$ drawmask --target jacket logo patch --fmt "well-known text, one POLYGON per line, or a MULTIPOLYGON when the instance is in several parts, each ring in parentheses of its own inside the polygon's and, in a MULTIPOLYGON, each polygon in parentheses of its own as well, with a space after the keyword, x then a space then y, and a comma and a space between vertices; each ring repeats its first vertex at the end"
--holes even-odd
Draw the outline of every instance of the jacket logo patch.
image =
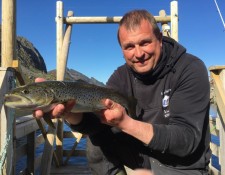
POLYGON ((169 90, 166 90, 160 94, 163 95, 162 104, 164 115, 165 119, 166 118, 170 116, 169 105, 170 96, 169 96, 171 89, 167 89, 169 90))
POLYGON ((169 106, 169 96, 167 95, 166 94, 162 100, 162 106, 165 108, 169 106))

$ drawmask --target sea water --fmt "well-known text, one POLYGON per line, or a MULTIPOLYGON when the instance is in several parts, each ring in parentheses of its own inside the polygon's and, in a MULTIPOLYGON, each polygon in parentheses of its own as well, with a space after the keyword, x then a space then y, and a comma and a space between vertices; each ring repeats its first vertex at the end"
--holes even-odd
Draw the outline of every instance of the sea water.
MULTIPOLYGON (((27 165, 27 156, 24 156, 17 162, 16 167, 16 175, 19 175, 21 170, 25 169, 27 165)), ((83 164, 87 164, 87 160, 86 157, 77 157, 71 156, 71 157, 67 163, 68 164, 79 164, 79 165, 83 164)), ((74 138, 65 138, 63 141, 63 150, 71 150, 74 144, 76 139, 74 138)), ((76 148, 76 150, 85 150, 86 148, 86 139, 84 138, 82 138, 76 148)), ((43 153, 44 148, 44 144, 40 144, 36 149, 36 151, 35 156, 37 157, 41 154, 43 153)), ((27 143, 27 139, 28 138, 24 137, 20 139, 19 139, 16 144, 18 147, 23 145, 27 143)), ((65 131, 69 131, 71 130, 68 126, 64 124, 64 129, 65 131)), ((37 136, 41 134, 41 132, 39 129, 36 133, 37 136)), ((39 170, 38 169, 35 173, 35 174, 39 174, 39 170)), ((65 161, 65 158, 64 159, 65 161)))

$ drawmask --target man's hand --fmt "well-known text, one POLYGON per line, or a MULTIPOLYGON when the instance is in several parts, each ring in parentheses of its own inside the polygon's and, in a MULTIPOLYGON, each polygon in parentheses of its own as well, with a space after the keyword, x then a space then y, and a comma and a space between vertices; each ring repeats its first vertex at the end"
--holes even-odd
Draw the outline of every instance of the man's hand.
POLYGON ((128 115, 124 107, 117 103, 109 99, 107 99, 103 102, 106 107, 106 109, 102 110, 100 114, 102 123, 122 129, 125 127, 126 127, 126 123, 131 119, 128 115))
POLYGON ((151 124, 141 121, 135 120, 132 118, 128 116, 124 107, 117 103, 109 99, 107 99, 104 101, 104 105, 105 105, 107 109, 102 110, 100 114, 102 123, 103 123, 116 127, 120 129, 124 132, 136 138, 146 144, 149 144, 154 134, 153 132, 153 128, 151 124))
POLYGON ((130 175, 153 175, 153 174, 150 170, 144 169, 137 169, 133 171, 130 175))

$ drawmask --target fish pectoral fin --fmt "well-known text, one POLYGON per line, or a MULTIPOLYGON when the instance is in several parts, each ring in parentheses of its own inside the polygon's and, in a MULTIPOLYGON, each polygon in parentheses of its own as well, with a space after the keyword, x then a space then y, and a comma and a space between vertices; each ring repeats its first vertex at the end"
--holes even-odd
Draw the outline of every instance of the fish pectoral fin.
POLYGON ((49 113, 45 113, 43 117, 43 118, 48 125, 54 129, 56 128, 53 122, 52 121, 49 113))
POLYGON ((97 109, 95 110, 101 111, 99 110, 106 109, 106 107, 103 103, 101 104, 97 104, 95 108, 97 109))

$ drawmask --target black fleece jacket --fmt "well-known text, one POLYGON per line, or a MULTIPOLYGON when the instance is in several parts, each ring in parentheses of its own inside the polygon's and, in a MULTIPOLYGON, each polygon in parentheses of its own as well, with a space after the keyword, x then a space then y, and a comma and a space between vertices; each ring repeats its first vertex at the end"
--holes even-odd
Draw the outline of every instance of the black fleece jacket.
POLYGON ((171 38, 163 37, 163 49, 160 61, 154 70, 147 75, 141 75, 137 74, 133 71, 125 64, 118 68, 112 75, 106 85, 128 96, 134 96, 138 102, 136 109, 136 119, 153 124, 154 135, 152 141, 147 145, 143 145, 143 143, 124 133, 107 134, 109 126, 104 125, 95 117, 90 117, 90 113, 85 115, 80 125, 72 126, 72 128, 81 132, 90 134, 96 145, 106 145, 110 143, 106 141, 112 139, 111 136, 116 137, 120 137, 121 144, 132 146, 145 159, 137 163, 142 167, 146 167, 146 157, 153 157, 162 163, 169 166, 180 169, 205 169, 208 165, 211 154, 209 147, 210 138, 209 129, 209 83, 207 70, 201 60, 190 54, 186 53, 186 49, 171 38))

